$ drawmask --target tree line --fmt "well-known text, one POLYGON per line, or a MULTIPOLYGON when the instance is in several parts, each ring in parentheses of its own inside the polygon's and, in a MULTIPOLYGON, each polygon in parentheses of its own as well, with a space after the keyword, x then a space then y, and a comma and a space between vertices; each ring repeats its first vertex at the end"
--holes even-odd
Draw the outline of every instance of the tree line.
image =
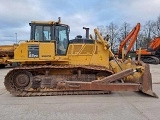
MULTIPOLYGON (((103 25, 97 26, 98 29, 103 37, 108 39, 109 45, 110 43, 111 50, 116 51, 117 51, 120 43, 129 33, 133 28, 130 23, 125 22, 119 26, 116 24, 112 22, 108 25, 103 25)), ((144 48, 148 48, 150 41, 154 39, 156 37, 160 37, 160 14, 155 21, 150 20, 146 21, 144 25, 141 24, 141 26, 136 42, 133 47, 132 49, 133 51, 137 49, 139 49, 139 47, 144 48)))

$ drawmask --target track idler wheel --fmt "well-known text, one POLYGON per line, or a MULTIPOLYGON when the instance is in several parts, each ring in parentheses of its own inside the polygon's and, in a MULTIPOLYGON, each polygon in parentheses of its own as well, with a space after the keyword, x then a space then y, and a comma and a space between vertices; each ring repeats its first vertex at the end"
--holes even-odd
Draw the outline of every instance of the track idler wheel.
POLYGON ((16 88, 19 88, 24 89, 30 84, 32 75, 31 74, 30 72, 24 71, 19 71, 15 73, 13 77, 13 81, 15 82, 13 82, 16 88))

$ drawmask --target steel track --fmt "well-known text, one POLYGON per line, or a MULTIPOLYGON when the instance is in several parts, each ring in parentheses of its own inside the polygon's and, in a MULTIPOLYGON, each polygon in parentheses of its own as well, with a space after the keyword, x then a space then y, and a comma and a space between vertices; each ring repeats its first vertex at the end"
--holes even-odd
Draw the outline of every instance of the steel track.
POLYGON ((142 56, 142 61, 146 62, 144 63, 153 64, 159 64, 159 58, 158 58, 154 56, 142 56))
POLYGON ((111 92, 109 91, 84 91, 80 90, 72 91, 59 90, 49 91, 28 91, 30 90, 26 91, 26 90, 21 88, 21 89, 16 87, 14 83, 13 76, 16 72, 23 70, 29 71, 33 71, 37 69, 72 69, 81 68, 89 70, 106 71, 111 73, 113 72, 104 67, 98 66, 90 66, 74 65, 48 65, 42 66, 44 65, 40 65, 38 66, 26 66, 14 68, 13 70, 9 71, 7 75, 6 74, 4 83, 7 90, 8 91, 13 95, 16 96, 26 97, 33 96, 50 96, 67 95, 85 95, 102 94, 107 94, 111 92))

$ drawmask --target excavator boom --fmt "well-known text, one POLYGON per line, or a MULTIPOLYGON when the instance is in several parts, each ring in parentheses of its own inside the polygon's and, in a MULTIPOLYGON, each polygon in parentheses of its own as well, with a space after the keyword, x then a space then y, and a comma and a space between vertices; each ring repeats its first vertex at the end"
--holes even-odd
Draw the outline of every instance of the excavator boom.
POLYGON ((126 51, 125 55, 127 55, 129 51, 130 51, 134 44, 137 38, 140 28, 140 23, 136 23, 138 24, 133 28, 135 29, 132 29, 132 30, 127 36, 124 40, 123 39, 121 43, 120 43, 118 55, 121 55, 122 53, 122 48, 124 48, 126 44, 127 45, 128 44, 127 48, 126 46, 126 51))

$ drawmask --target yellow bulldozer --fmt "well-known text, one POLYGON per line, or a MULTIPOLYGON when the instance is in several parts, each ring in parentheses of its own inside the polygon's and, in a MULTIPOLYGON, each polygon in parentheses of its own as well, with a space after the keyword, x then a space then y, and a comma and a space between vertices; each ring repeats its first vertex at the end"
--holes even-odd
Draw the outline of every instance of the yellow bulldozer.
POLYGON ((15 58, 14 57, 14 49, 16 45, 0 45, 0 68, 4 68, 6 65, 11 64, 13 64, 7 60, 15 58))
POLYGON ((152 80, 149 65, 144 63, 141 61, 121 60, 115 57, 111 50, 107 41, 105 41, 96 28, 94 31, 96 36, 97 36, 95 40, 91 35, 89 39, 89 33, 88 28, 83 28, 86 29, 86 38, 82 38, 81 36, 77 36, 75 39, 69 40, 70 27, 66 24, 62 24, 60 18, 57 22, 51 21, 33 21, 29 24, 31 27, 31 36, 30 40, 24 42, 20 42, 14 51, 14 59, 8 60, 11 62, 18 62, 22 65, 15 68, 7 73, 5 77, 4 84, 7 90, 12 94, 16 96, 46 96, 63 95, 67 95, 98 94, 102 94, 109 93, 112 91, 140 91, 144 93, 154 97, 158 97, 152 90, 152 80))

